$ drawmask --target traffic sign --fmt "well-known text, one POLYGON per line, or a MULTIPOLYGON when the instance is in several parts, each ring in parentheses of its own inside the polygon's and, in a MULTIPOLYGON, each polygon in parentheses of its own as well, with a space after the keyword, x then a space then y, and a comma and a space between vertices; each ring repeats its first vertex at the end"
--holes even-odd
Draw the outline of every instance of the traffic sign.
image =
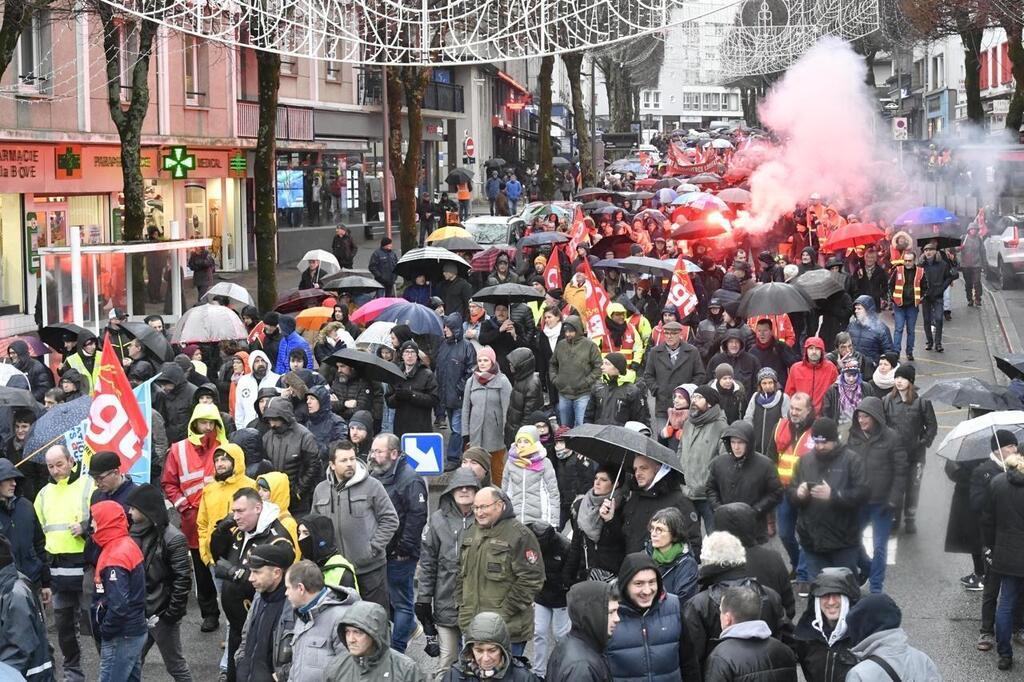
POLYGON ((439 474, 443 472, 444 443, 442 435, 437 433, 410 433, 402 435, 401 446, 409 462, 414 468, 417 473, 426 474, 439 474))
POLYGON ((892 120, 892 129, 893 139, 897 141, 904 141, 908 140, 908 121, 907 117, 894 117, 892 120))
POLYGON ((471 158, 475 157, 475 143, 472 137, 467 137, 464 142, 464 150, 465 156, 471 158))

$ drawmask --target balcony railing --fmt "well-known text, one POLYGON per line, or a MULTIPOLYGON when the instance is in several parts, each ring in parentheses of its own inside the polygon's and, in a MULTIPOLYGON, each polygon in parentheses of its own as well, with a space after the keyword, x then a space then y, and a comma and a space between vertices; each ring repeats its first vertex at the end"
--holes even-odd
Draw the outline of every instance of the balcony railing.
POLYGON ((464 113, 463 86, 434 82, 429 82, 424 97, 423 107, 427 109, 464 113))
MULTIPOLYGON (((304 108, 280 105, 277 112, 276 133, 277 139, 299 140, 310 141, 314 139, 313 118, 313 110, 304 108)), ((238 101, 238 137, 256 138, 259 124, 259 106, 257 102, 243 101, 238 101)))

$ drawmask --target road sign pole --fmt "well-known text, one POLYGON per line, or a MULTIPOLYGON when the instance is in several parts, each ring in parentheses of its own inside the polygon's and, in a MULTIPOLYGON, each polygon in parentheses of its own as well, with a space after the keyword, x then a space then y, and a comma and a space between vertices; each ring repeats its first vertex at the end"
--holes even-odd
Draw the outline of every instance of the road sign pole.
POLYGON ((391 138, 390 131, 388 90, 387 83, 387 66, 381 66, 382 80, 382 103, 384 134, 384 148, 382 193, 385 222, 385 236, 391 240, 392 234, 392 226, 390 180, 391 176, 390 161, 390 142, 391 138))

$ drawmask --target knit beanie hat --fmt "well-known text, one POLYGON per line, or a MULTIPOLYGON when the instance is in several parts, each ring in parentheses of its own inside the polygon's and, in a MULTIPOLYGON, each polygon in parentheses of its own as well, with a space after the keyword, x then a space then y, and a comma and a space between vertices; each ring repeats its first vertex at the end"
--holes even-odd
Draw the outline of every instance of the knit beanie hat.
POLYGON ((625 374, 627 366, 625 356, 621 353, 613 352, 607 354, 605 359, 617 369, 620 375, 625 374))
POLYGON ((916 378, 916 368, 911 364, 900 364, 895 371, 895 378, 903 378, 907 380, 911 383, 914 383, 916 378))
POLYGON ((759 387, 761 382, 766 379, 770 379, 774 381, 778 384, 779 380, 777 372, 772 367, 763 367, 757 372, 756 378, 757 386, 759 387))
POLYGON ((1005 429, 1001 429, 996 431, 990 440, 991 451, 996 452, 1002 447, 1009 445, 1018 446, 1018 440, 1016 436, 1012 431, 1005 429))
POLYGON ((734 371, 732 366, 728 363, 721 363, 716 367, 715 372, 715 376, 717 380, 721 380, 723 378, 727 376, 734 377, 734 371))
POLYGON ((895 352, 891 352, 887 353, 883 353, 881 357, 885 359, 890 365, 890 366, 895 368, 899 363, 899 354, 895 352))
POLYGON ((703 385, 693 391, 693 395, 701 395, 705 399, 709 406, 720 405, 720 396, 717 391, 709 386, 703 385))
POLYGON ((819 417, 814 422, 812 426, 812 437, 815 441, 834 442, 839 440, 838 427, 835 420, 825 417, 819 417))

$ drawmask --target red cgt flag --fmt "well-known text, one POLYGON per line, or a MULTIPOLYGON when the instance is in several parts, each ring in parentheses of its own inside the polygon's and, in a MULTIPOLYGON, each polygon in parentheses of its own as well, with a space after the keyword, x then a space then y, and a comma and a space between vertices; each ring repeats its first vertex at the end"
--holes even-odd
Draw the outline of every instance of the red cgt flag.
POLYGON ((690 277, 686 270, 685 258, 680 256, 670 283, 667 303, 675 306, 679 312, 678 316, 680 320, 691 314, 697 308, 698 300, 690 277))
POLYGON ((544 282, 545 289, 558 289, 562 288, 561 273, 559 258, 559 250, 562 244, 556 244, 553 248, 549 256, 542 275, 544 282))
POLYGON ((107 334, 99 359, 100 367, 98 372, 97 383, 90 410, 87 431, 85 437, 87 445, 94 451, 115 451, 121 459, 121 472, 127 472, 141 455, 144 442, 149 432, 149 428, 120 361, 113 348, 107 334))

